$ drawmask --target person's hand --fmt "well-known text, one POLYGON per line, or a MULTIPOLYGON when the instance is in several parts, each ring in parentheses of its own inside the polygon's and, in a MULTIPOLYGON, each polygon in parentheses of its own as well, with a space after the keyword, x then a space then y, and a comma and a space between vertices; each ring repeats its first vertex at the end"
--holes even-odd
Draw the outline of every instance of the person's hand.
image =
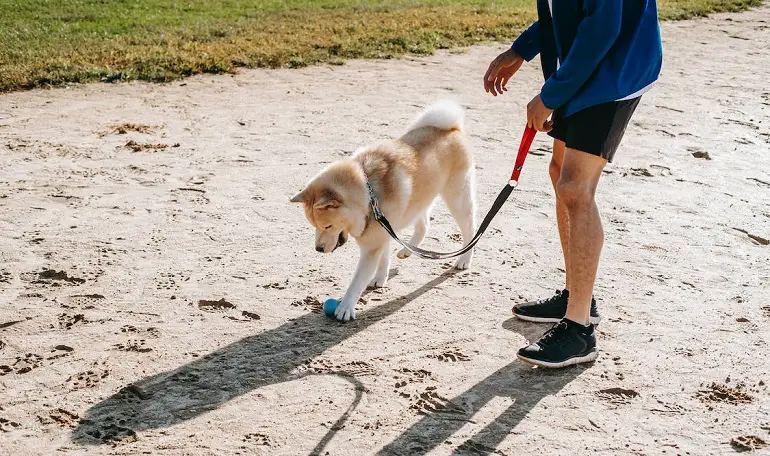
POLYGON ((525 60, 510 48, 496 57, 490 64, 484 78, 484 87, 486 92, 496 96, 507 90, 506 85, 508 81, 519 69, 525 60))
POLYGON ((531 127, 540 132, 550 132, 553 126, 553 121, 548 120, 551 115, 552 115, 553 111, 544 105, 539 94, 527 104, 527 123, 528 127, 531 127))

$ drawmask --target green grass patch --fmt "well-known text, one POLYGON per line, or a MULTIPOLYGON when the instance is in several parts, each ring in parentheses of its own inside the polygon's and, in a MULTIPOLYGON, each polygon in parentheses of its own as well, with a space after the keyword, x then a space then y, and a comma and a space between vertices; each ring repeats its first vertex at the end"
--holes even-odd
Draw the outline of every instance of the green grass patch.
MULTIPOLYGON (((536 17, 535 0, 394 0, 92 0, 0 0, 0 92, 52 85, 100 80, 109 82, 135 80, 168 81, 199 73, 229 73, 240 67, 300 67, 321 63, 339 64, 350 58, 394 58, 408 53, 422 55, 445 49, 488 41, 510 41, 536 17)), ((662 19, 681 19, 723 11, 736 11, 760 4, 761 0, 659 0, 662 19)))

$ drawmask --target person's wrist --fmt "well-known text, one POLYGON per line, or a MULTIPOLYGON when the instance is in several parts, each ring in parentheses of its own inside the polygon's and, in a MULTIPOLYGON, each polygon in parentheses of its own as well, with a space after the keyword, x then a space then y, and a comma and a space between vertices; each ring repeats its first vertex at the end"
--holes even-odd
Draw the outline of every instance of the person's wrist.
POLYGON ((511 61, 515 62, 523 59, 511 46, 506 52, 511 60, 511 61))

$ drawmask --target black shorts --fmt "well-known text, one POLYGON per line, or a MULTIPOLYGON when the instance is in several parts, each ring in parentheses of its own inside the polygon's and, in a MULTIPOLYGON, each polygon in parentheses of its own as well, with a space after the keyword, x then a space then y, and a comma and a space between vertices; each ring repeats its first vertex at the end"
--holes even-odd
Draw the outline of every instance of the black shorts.
POLYGON ((567 117, 563 117, 558 110, 552 115, 553 127, 548 134, 555 139, 565 142, 567 148, 579 150, 594 155, 602 157, 611 162, 625 132, 627 126, 638 104, 641 97, 633 99, 606 103, 587 108, 567 117))

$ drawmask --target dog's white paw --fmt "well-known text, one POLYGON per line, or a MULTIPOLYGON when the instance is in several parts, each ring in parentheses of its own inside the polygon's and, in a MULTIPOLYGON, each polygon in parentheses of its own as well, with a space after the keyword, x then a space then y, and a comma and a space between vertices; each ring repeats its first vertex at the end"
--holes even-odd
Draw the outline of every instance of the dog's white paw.
POLYGON ((411 256, 412 254, 410 251, 404 248, 397 253, 397 258, 401 259, 405 259, 411 256))
POLYGON ((346 322, 355 319, 355 305, 350 303, 345 303, 343 300, 338 306, 334 313, 335 318, 339 321, 343 321, 346 322))
POLYGON ((386 276, 376 276, 368 285, 369 288, 380 288, 385 286, 387 282, 388 278, 387 274, 386 276))
POLYGON ((472 256, 468 255, 464 255, 460 257, 459 257, 454 266, 455 269, 460 270, 466 270, 471 267, 472 260, 472 256))

